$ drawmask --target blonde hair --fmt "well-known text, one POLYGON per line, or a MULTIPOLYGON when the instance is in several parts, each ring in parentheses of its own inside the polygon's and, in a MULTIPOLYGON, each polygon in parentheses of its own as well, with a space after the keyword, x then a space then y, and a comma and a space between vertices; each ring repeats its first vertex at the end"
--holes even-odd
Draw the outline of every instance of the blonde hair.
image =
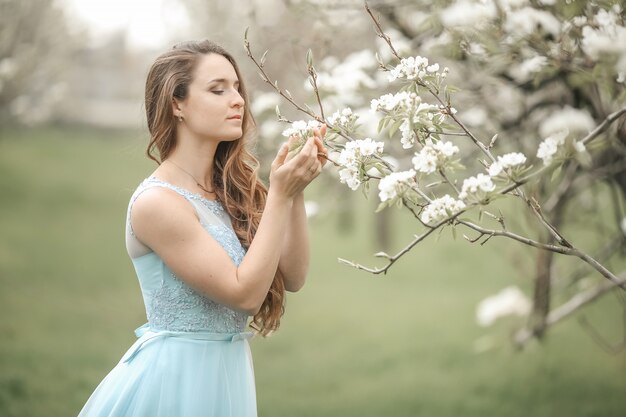
MULTIPOLYGON (((209 54, 219 54, 226 58, 232 65, 239 79, 239 92, 247 104, 248 96, 239 69, 233 57, 220 46, 208 40, 185 42, 177 45, 157 58, 150 69, 147 77, 145 89, 145 105, 148 127, 151 137, 146 153, 149 158, 160 164, 169 156, 176 144, 176 120, 172 108, 172 99, 184 100, 188 93, 188 87, 192 80, 193 71, 200 57, 209 54), (160 159, 154 157, 155 148, 160 159)), ((267 189, 258 177, 259 162, 247 148, 247 144, 252 141, 252 133, 255 123, 248 106, 244 106, 242 137, 234 141, 224 141, 219 144, 214 158, 213 183, 218 198, 231 218, 234 230, 243 246, 247 249, 250 245, 258 227, 267 197, 267 189)), ((282 276, 278 270, 259 311, 253 318, 251 325, 256 331, 265 336, 279 327, 284 308, 285 289, 282 276)))

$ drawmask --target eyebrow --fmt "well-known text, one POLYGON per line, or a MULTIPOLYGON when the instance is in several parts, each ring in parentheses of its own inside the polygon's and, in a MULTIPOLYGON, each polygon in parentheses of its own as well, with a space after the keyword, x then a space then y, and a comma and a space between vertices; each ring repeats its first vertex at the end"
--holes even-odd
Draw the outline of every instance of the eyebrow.
MULTIPOLYGON (((211 80, 206 84, 208 85, 214 83, 226 83, 230 80, 228 80, 224 78, 218 78, 216 79, 211 80)), ((233 84, 239 85, 239 80, 234 80, 233 84)))

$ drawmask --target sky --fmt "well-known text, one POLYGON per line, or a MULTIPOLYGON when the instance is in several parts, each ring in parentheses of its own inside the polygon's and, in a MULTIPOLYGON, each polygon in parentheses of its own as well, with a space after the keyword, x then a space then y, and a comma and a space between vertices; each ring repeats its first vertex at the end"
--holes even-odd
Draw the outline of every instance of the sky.
POLYGON ((85 25, 93 41, 99 39, 123 29, 126 33, 127 43, 130 48, 144 49, 149 48, 160 48, 169 41, 169 35, 173 33, 180 33, 189 24, 189 18, 184 6, 178 0, 62 0, 61 4, 65 7, 70 17, 76 19, 78 25, 85 25))

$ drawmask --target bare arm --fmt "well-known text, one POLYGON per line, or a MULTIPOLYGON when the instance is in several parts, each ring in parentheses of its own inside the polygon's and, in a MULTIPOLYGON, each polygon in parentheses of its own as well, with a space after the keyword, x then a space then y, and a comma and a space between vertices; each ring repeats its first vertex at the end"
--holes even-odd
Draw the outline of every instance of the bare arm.
POLYGON ((286 290, 293 292, 297 291, 304 285, 308 271, 310 259, 310 255, 307 220, 304 204, 304 197, 302 193, 294 198, 289 218, 289 222, 283 242, 278 268, 282 274, 286 290))
POLYGON ((176 276, 212 300, 252 315, 256 314, 266 296, 278 267, 283 240, 286 232, 294 199, 319 173, 316 147, 314 140, 310 140, 299 155, 286 162, 287 147, 283 146, 273 163, 266 206, 254 239, 239 266, 234 264, 226 252, 203 228, 196 217, 194 209, 183 199, 172 191, 164 189, 153 189, 145 191, 135 202, 130 216, 136 236, 159 255, 176 276))
MULTIPOLYGON (((294 197, 286 232, 282 247, 278 268, 283 277, 285 287, 287 291, 295 292, 302 288, 306 280, 310 262, 310 249, 307 219, 304 202, 304 194, 300 193, 294 197)), ((319 130, 314 131, 316 145, 318 154, 326 154, 327 150, 323 145, 323 138, 326 132, 326 127, 325 125, 319 130)), ((320 171, 326 162, 326 158, 318 157, 320 163, 318 167, 320 171)))

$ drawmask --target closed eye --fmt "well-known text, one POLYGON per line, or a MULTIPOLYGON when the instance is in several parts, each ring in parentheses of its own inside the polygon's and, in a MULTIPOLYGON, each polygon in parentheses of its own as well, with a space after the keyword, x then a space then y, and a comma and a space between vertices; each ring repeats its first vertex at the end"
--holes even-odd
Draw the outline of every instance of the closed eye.
POLYGON ((211 92, 217 95, 220 95, 224 93, 224 91, 222 90, 212 90, 211 92))

